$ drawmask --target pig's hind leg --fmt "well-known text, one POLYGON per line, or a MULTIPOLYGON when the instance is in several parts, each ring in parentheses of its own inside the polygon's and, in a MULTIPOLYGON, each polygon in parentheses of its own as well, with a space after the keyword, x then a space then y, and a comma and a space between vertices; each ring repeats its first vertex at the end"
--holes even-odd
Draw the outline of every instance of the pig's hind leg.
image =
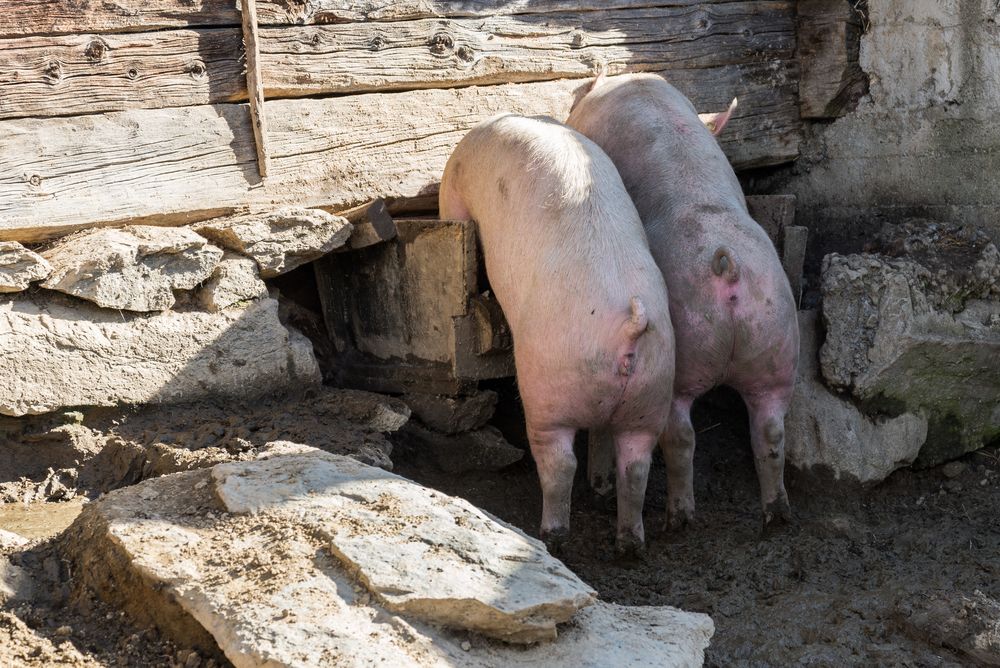
POLYGON ((530 447, 538 472, 543 499, 540 537, 553 550, 558 549, 569 534, 572 487, 577 464, 573 449, 575 430, 566 428, 546 429, 532 428, 529 424, 528 433, 530 447))
POLYGON ((693 464, 695 448, 695 434, 691 420, 690 413, 694 398, 686 396, 675 396, 671 406, 668 424, 659 441, 666 467, 667 479, 667 501, 666 524, 667 530, 677 530, 694 522, 695 504, 693 486, 693 464))
POLYGON ((616 551, 619 556, 631 556, 643 552, 645 543, 642 514, 653 449, 656 445, 657 434, 653 432, 635 431, 628 431, 615 434, 616 462, 616 483, 618 522, 616 536, 616 551))
POLYGON ((791 520, 791 513, 783 478, 785 454, 784 441, 785 430, 784 421, 791 398, 792 386, 780 386, 755 392, 741 392, 749 413, 752 449, 759 483, 765 528, 776 520, 787 523, 791 520))

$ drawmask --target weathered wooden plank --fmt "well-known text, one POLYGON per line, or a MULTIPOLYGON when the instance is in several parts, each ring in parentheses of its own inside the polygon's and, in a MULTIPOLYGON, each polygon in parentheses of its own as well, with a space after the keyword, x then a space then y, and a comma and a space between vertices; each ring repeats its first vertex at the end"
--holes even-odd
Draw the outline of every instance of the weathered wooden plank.
POLYGON ((269 161, 267 146, 267 123, 264 108, 264 93, 259 56, 259 34, 255 0, 241 0, 242 31, 246 66, 246 77, 249 107, 258 161, 258 172, 262 179, 268 175, 269 161))
POLYGON ((859 63, 861 35, 865 18, 857 2, 850 0, 800 0, 798 11, 798 54, 801 64, 800 105, 803 118, 836 118, 856 108, 858 101, 868 92, 869 82, 859 63))
MULTIPOLYGON (((580 81, 563 81, 310 99, 267 101, 274 175, 258 186, 253 137, 245 105, 207 105, 172 109, 138 110, 86 116, 0 121, 0 239, 35 241, 82 227, 130 222, 178 224, 229 213, 243 207, 270 207, 287 204, 345 209, 376 197, 417 198, 434 193, 448 155, 467 129, 498 112, 548 115, 565 119, 580 81)), ((699 70, 672 70, 669 78, 703 110, 724 108, 733 95, 740 95, 741 106, 720 139, 737 168, 776 163, 795 158, 800 134, 790 66, 766 63, 699 70)))
MULTIPOLYGON (((240 21, 234 0, 114 0, 0 0, 0 37, 61 34, 125 32, 201 26, 237 26, 240 21)), ((562 0, 261 0, 259 7, 261 25, 291 25, 339 23, 363 21, 395 21, 425 18, 456 17, 475 17, 568 11, 600 11, 625 8, 723 3, 730 0, 672 0, 668 2, 644 0, 586 0, 579 2, 562 0)))
MULTIPOLYGON (((789 1, 755 0, 712 5, 581 13, 501 16, 482 19, 428 20, 261 29, 260 62, 266 97, 275 98, 588 77, 601 62, 610 73, 708 67, 744 62, 782 61, 792 58, 795 45, 794 5, 789 1)), ((237 101, 248 99, 239 59, 243 49, 238 28, 96 36, 81 35, 0 40, 0 118, 35 117, 237 101)))

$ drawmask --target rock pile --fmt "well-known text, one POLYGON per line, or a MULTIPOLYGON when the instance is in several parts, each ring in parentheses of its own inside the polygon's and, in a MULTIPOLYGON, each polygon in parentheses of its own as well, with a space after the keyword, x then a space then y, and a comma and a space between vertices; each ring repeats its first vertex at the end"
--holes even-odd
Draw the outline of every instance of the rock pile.
POLYGON ((261 278, 282 274, 345 243, 353 228, 346 220, 319 210, 298 209, 246 215, 177 228, 142 225, 86 230, 64 238, 36 253, 14 242, 0 242, 0 292, 17 293, 40 281, 41 290, 0 300, 0 376, 10 380, 0 398, 0 414, 14 416, 52 412, 64 407, 183 402, 207 399, 243 399, 318 384, 321 378, 311 345, 304 336, 284 326, 261 278), (229 250, 225 252, 211 242, 216 240, 229 250))

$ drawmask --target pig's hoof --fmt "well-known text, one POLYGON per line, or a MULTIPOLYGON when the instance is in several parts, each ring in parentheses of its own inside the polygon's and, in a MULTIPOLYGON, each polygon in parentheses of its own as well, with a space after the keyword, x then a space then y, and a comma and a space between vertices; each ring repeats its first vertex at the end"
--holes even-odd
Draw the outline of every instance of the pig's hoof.
POLYGON ((665 531, 673 533, 680 532, 685 529, 695 525, 695 519, 693 511, 668 511, 664 525, 665 531))
POLYGON ((637 560, 643 558, 646 553, 646 548, 644 540, 634 535, 625 535, 616 537, 615 551, 615 555, 618 560, 637 560))
POLYGON ((766 506, 764 512, 762 534, 765 538, 782 532, 782 530, 792 524, 792 517, 790 508, 787 499, 780 499, 766 506))
POLYGON ((549 530, 540 530, 540 537, 551 554, 556 555, 561 554, 569 536, 569 529, 562 527, 549 530))

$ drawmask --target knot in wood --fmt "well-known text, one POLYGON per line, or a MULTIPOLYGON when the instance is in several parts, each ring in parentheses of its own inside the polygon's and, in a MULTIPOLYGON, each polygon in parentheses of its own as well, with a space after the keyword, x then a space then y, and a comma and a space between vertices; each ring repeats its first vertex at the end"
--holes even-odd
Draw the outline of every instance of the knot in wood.
POLYGON ((456 51, 456 55, 462 60, 466 62, 471 62, 474 58, 474 51, 470 47, 463 45, 456 51))
POLYGON ((435 55, 443 55, 454 47, 454 41, 452 37, 446 33, 438 33, 432 37, 429 43, 431 53, 435 55))
POLYGON ((40 186, 41 182, 41 177, 36 174, 31 176, 28 180, 31 185, 36 187, 40 186))
POLYGON ((577 30, 572 33, 571 40, 571 48, 583 48, 586 44, 586 39, 584 33, 578 30, 577 30))
POLYGON ((62 77, 62 68, 61 63, 57 60, 52 60, 47 63, 44 69, 44 76, 50 84, 58 83, 62 77))
POLYGON ((90 42, 89 42, 84 52, 85 57, 92 63, 99 63, 103 58, 109 48, 106 42, 99 38, 96 38, 90 42))
POLYGON ((196 79, 204 77, 207 71, 206 65, 200 60, 195 60, 187 67, 186 71, 189 75, 196 79))
POLYGON ((132 67, 127 70, 126 75, 128 79, 134 80, 138 78, 139 73, 138 68, 132 67))
POLYGON ((384 36, 380 35, 374 35, 368 42, 368 46, 369 50, 374 51, 378 51, 382 49, 386 44, 386 40, 384 36))

